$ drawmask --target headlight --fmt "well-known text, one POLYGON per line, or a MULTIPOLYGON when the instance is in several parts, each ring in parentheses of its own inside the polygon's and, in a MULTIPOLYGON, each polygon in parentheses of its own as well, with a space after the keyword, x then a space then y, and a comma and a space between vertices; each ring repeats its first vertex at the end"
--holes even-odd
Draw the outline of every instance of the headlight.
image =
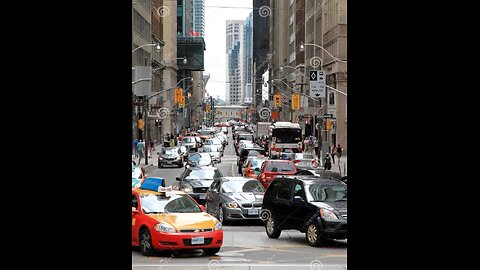
POLYGON ((320 215, 323 219, 328 220, 337 220, 338 218, 332 211, 325 209, 321 208, 323 209, 320 209, 320 215))
POLYGON ((234 202, 230 202, 226 204, 226 207, 229 208, 238 208, 238 206, 237 202, 233 201, 234 202))
POLYGON ((221 230, 222 228, 222 223, 217 220, 215 224, 215 231, 221 230))
POLYGON ((187 187, 182 190, 186 193, 191 193, 193 191, 192 188, 187 187))
POLYGON ((175 233, 176 231, 174 227, 169 224, 165 222, 160 222, 162 223, 157 223, 154 227, 155 230, 161 232, 175 233))
POLYGON ((161 157, 159 157, 158 160, 163 160, 163 158, 161 157))

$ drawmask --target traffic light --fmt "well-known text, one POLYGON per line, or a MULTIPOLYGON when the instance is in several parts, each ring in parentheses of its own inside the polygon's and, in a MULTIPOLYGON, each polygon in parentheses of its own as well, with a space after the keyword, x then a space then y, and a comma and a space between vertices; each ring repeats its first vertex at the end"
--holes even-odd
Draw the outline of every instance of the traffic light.
POLYGON ((182 91, 183 92, 182 88, 176 87, 174 93, 174 100, 175 104, 176 104, 180 103, 183 95, 182 91))
POLYGON ((281 105, 281 95, 279 94, 275 94, 274 97, 274 106, 276 107, 280 107, 281 105))
POLYGON ((178 105, 180 109, 181 108, 184 108, 185 106, 185 96, 180 96, 180 100, 178 105))
POLYGON ((331 130, 332 126, 331 120, 330 119, 326 119, 326 128, 325 128, 327 131, 331 130))
POLYGON ((292 93, 292 109, 294 109, 295 110, 300 108, 300 94, 298 94, 294 93, 293 95, 292 93))

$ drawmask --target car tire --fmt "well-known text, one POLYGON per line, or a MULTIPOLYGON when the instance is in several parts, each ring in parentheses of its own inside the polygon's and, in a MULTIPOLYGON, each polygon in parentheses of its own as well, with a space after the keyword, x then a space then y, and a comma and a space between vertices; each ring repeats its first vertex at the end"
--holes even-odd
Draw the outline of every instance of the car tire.
POLYGON ((207 255, 209 256, 213 256, 214 255, 220 251, 220 247, 218 248, 209 248, 203 249, 203 252, 207 255))
POLYGON ((269 238, 277 239, 280 235, 282 230, 277 226, 278 222, 276 218, 272 213, 265 223, 265 227, 266 233, 269 238))
POLYGON ((182 161, 178 166, 178 168, 182 168, 184 166, 182 161))
POLYGON ((154 248, 153 248, 151 236, 148 229, 146 228, 144 228, 140 231, 139 240, 140 246, 139 244, 140 252, 145 256, 152 256, 154 252, 154 248))
POLYGON ((321 232, 319 226, 314 222, 313 222, 308 225, 306 232, 306 239, 307 243, 311 246, 317 247, 325 244, 327 240, 323 237, 321 236, 321 232))
POLYGON ((220 209, 218 213, 217 219, 223 224, 225 223, 224 211, 222 206, 220 204, 219 208, 220 206, 220 209))

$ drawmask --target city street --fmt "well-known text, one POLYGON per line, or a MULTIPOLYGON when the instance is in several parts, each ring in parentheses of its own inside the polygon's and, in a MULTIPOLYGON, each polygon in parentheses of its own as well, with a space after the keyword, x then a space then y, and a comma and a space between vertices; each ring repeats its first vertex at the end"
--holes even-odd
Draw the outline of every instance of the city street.
MULTIPOLYGON (((223 226, 224 240, 221 250, 214 256, 204 256, 201 250, 186 251, 176 254, 172 257, 163 257, 161 253, 151 257, 142 256, 137 248, 132 248, 132 269, 138 269, 257 269, 316 269, 320 270, 337 269, 346 269, 347 247, 347 240, 339 241, 333 241, 325 247, 310 247, 305 240, 305 234, 294 230, 283 231, 278 239, 268 239, 262 222, 238 222, 223 226)), ((158 176, 166 179, 166 185, 170 186, 176 181, 175 177, 179 176, 185 168, 157 168, 156 153, 149 161, 153 166, 146 167, 147 176, 158 176)), ((217 165, 225 176, 238 176, 236 162, 237 158, 233 149, 233 144, 231 134, 231 129, 229 129, 229 144, 226 148, 224 156, 221 163, 217 165)), ((157 146, 158 151, 161 146, 157 146)))

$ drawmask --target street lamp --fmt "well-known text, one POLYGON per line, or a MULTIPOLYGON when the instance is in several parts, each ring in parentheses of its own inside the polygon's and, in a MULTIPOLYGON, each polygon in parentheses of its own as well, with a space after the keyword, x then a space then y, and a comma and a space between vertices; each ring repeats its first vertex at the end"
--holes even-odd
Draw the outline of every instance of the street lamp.
POLYGON ((347 63, 347 61, 341 60, 334 56, 323 47, 319 45, 315 44, 313 44, 305 43, 304 45, 303 40, 300 44, 300 51, 303 52, 305 48, 305 46, 314 46, 320 48, 325 51, 328 55, 334 59, 339 62, 347 63))
POLYGON ((153 43, 151 44, 145 44, 138 47, 133 50, 132 49, 132 53, 141 48, 148 46, 155 46, 155 50, 158 52, 162 51, 161 50, 161 47, 159 43, 153 43))

